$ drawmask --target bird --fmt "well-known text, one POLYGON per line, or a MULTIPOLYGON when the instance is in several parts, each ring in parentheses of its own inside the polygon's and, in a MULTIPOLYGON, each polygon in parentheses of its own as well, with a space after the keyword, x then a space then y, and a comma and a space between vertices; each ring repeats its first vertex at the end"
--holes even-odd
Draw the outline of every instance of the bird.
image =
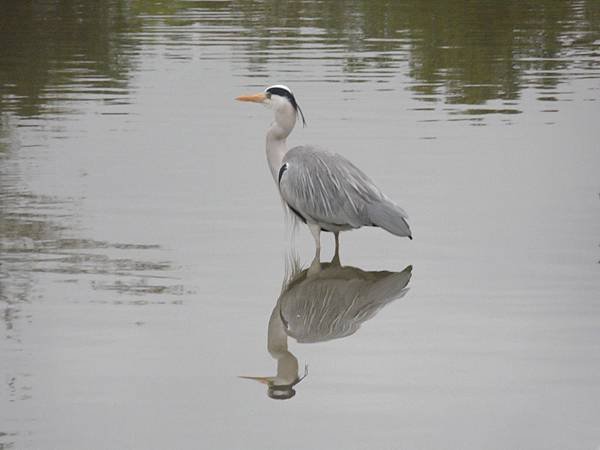
POLYGON ((284 203, 295 216, 307 225, 315 241, 315 256, 310 268, 312 273, 320 271, 321 231, 332 232, 335 238, 335 253, 332 262, 339 263, 339 233, 365 226, 379 227, 397 236, 412 238, 406 212, 392 200, 386 196, 366 174, 343 156, 329 152, 316 146, 302 145, 288 149, 285 143, 300 117, 305 127, 306 123, 302 110, 291 89, 281 83, 267 87, 263 92, 235 97, 237 101, 259 103, 273 110, 274 120, 266 133, 266 154, 270 171, 284 203))
POLYGON ((267 342, 267 349, 272 358, 277 361, 277 373, 273 376, 240 376, 267 385, 267 394, 270 398, 282 400, 292 398, 296 393, 295 387, 308 375, 308 368, 306 364, 304 376, 299 375, 298 358, 290 350, 288 343, 288 336, 303 344, 325 342, 350 336, 357 332, 363 323, 374 317, 380 310, 393 301, 402 298, 409 290, 408 285, 414 268, 410 265, 400 272, 380 271, 365 271, 357 267, 343 266, 333 263, 323 263, 322 270, 312 276, 309 269, 302 269, 299 261, 292 259, 287 270, 280 295, 273 309, 268 323, 267 342))

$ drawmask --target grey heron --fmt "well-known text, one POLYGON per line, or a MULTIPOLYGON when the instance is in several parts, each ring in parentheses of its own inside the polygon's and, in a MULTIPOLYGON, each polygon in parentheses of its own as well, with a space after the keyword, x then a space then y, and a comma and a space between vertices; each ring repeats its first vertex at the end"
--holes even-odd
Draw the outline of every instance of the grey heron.
POLYGON ((272 312, 268 323, 267 348, 269 353, 277 362, 277 374, 273 376, 241 376, 267 385, 267 395, 274 399, 289 399, 296 394, 294 387, 303 380, 307 373, 306 367, 304 376, 300 377, 298 359, 288 348, 288 336, 300 343, 315 343, 344 338, 356 333, 363 323, 376 315, 383 307, 405 295, 412 275, 412 266, 407 266, 402 272, 376 271, 364 271, 358 268, 349 266, 341 266, 335 263, 324 263, 322 270, 311 275, 310 270, 301 270, 299 264, 292 261, 292 271, 283 283, 282 291, 272 312))
POLYGON ((283 85, 274 85, 257 94, 238 96, 236 100, 241 101, 259 103, 269 107, 274 111, 274 120, 267 132, 266 139, 266 154, 271 173, 283 200, 292 213, 308 226, 315 241, 316 253, 311 267, 314 271, 320 269, 320 232, 325 231, 335 233, 335 251, 334 262, 339 262, 339 232, 369 226, 380 227, 395 235, 412 238, 411 231, 407 221, 407 214, 378 188, 370 178, 343 156, 327 152, 316 147, 305 145, 287 149, 286 141, 300 116, 304 125, 304 116, 295 97, 290 89, 283 85))

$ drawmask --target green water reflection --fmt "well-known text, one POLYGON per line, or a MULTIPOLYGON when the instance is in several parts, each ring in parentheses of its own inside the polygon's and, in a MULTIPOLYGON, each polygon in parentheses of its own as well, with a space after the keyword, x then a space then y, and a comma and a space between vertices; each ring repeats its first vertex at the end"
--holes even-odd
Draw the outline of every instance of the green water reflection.
POLYGON ((56 0, 35 2, 2 2, 0 18, 0 108, 26 117, 60 109, 62 100, 100 99, 110 102, 126 96, 130 77, 135 70, 142 48, 173 41, 203 46, 217 43, 230 45, 246 64, 246 75, 268 73, 270 62, 282 60, 307 59, 317 64, 339 67, 345 76, 329 76, 325 82, 392 82, 398 74, 411 77, 410 88, 418 99, 459 104, 481 104, 493 99, 516 100, 523 88, 531 86, 547 91, 567 79, 580 76, 599 77, 600 2, 594 1, 509 1, 479 0, 409 1, 361 0, 338 2, 304 1, 175 1, 169 2, 113 0, 105 2, 56 0))
POLYGON ((43 112, 49 105, 60 106, 61 101, 72 99, 73 94, 91 90, 108 96, 113 92, 121 93, 125 86, 134 61, 127 47, 132 44, 127 37, 129 32, 135 29, 136 21, 126 6, 127 2, 119 1, 96 2, 90 1, 26 1, 22 2, 2 2, 0 17, 0 60, 4 61, 0 67, 0 109, 12 111, 21 116, 34 116, 43 112))

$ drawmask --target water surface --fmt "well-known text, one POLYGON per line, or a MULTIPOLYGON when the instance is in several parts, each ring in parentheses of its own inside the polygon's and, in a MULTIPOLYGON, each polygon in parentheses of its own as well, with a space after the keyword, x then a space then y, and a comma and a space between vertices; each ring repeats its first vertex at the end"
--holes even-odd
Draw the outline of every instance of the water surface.
MULTIPOLYGON (((592 449, 600 446, 600 181, 600 8, 597 1, 342 1, 48 1, 3 3, 0 9, 0 425, 0 448, 331 448, 592 449), (415 240, 400 239, 373 228, 342 235, 342 263, 354 274, 413 271, 403 297, 369 313, 347 308, 352 320, 319 301, 323 322, 285 322, 295 326, 285 344, 297 360, 299 378, 309 369, 290 400, 272 400, 263 385, 237 376, 273 375, 277 363, 268 351, 270 316, 281 300, 289 242, 278 197, 264 160, 264 135, 272 113, 255 105, 235 103, 232 98, 279 82, 291 86, 306 115, 309 127, 295 129, 289 144, 316 143, 346 156, 375 179, 381 188, 408 211, 415 240), (301 343, 301 324, 324 324, 346 336, 301 343)), ((312 259, 313 241, 303 227, 291 244, 305 266, 312 259)), ((332 240, 326 236, 325 259, 332 254, 332 240)), ((304 310, 291 304, 288 314, 304 310)))

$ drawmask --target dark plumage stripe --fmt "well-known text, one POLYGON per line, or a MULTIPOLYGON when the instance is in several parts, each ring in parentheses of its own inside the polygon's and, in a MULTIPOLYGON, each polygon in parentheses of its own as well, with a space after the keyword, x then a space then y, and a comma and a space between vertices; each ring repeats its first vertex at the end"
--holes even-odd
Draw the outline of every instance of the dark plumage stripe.
POLYGON ((298 105, 294 96, 289 90, 283 89, 285 88, 274 86, 276 87, 271 87, 266 90, 267 93, 274 95, 276 95, 287 98, 295 109, 298 109, 298 105))
MULTIPOLYGON (((278 184, 280 184, 283 175, 288 168, 289 167, 288 163, 284 163, 281 167, 278 174, 278 184)), ((307 222, 306 218, 301 215, 296 209, 292 207, 286 202, 286 204, 289 208, 302 222, 306 224, 307 222)))
POLYGON ((307 221, 296 209, 292 207, 288 204, 287 205, 290 209, 302 222, 306 224, 307 222, 307 221))
POLYGON ((281 166, 281 167, 278 174, 278 184, 280 184, 281 180, 282 177, 284 173, 288 168, 288 164, 286 163, 281 166))
POLYGON ((278 86, 267 88, 266 93, 273 95, 277 95, 288 99, 294 108, 295 110, 299 112, 302 119, 303 126, 306 126, 306 121, 303 113, 299 105, 291 91, 278 86))

